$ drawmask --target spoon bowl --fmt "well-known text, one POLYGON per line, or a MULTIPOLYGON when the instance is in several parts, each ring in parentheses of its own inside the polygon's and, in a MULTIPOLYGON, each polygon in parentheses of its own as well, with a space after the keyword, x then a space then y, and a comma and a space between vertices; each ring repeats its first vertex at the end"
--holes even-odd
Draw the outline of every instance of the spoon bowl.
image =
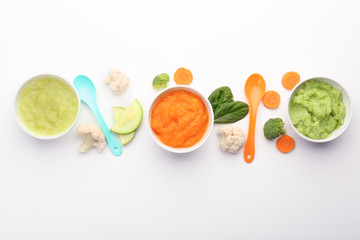
POLYGON ((114 155, 119 156, 122 154, 122 149, 120 144, 107 126, 98 108, 96 101, 96 92, 95 87, 92 81, 87 77, 83 75, 80 75, 75 78, 74 83, 75 88, 76 88, 80 98, 83 102, 87 104, 92 111, 96 118, 104 134, 108 144, 111 150, 114 155))
POLYGON ((93 83, 88 77, 81 75, 80 75, 76 77, 74 81, 74 84, 77 90, 81 100, 85 102, 85 103, 94 102, 96 98, 96 91, 95 87, 93 83))
POLYGON ((249 106, 249 112, 250 116, 248 134, 245 146, 244 153, 244 158, 247 163, 251 163, 253 161, 255 154, 255 131, 257 111, 258 106, 265 92, 266 86, 265 82, 262 76, 256 73, 251 75, 247 80, 245 84, 245 94, 248 100, 249 106))

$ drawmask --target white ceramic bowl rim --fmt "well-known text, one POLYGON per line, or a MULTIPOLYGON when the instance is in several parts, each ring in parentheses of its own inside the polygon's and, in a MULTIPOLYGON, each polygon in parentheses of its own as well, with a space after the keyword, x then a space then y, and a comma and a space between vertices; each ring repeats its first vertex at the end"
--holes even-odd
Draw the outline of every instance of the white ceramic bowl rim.
POLYGON ((76 90, 73 85, 63 78, 59 76, 51 74, 41 74, 33 77, 22 84, 17 93, 15 101, 15 117, 19 125, 25 132, 34 137, 40 139, 46 139, 44 140, 54 139, 62 136, 66 134, 76 123, 78 119, 80 113, 80 109, 81 103, 80 98, 76 90), (19 101, 20 95, 23 89, 30 83, 39 79, 40 79, 45 77, 52 77, 60 80, 67 84, 73 91, 76 95, 78 104, 78 108, 76 117, 71 125, 64 131, 58 134, 49 136, 39 135, 35 133, 26 127, 23 123, 19 115, 19 101))
POLYGON ((161 91, 154 99, 149 109, 148 116, 148 127, 151 135, 154 140, 158 145, 164 149, 174 153, 187 153, 193 151, 197 149, 206 141, 210 134, 212 130, 214 124, 214 120, 213 111, 210 103, 208 99, 206 98, 199 92, 193 88, 188 86, 180 85, 178 86, 170 87, 161 91), (194 93, 201 98, 205 105, 208 111, 209 115, 209 121, 208 128, 204 136, 199 142, 194 145, 190 147, 184 148, 176 148, 166 145, 160 141, 152 130, 151 125, 151 113, 154 105, 160 97, 172 91, 179 90, 181 89, 186 90, 191 92, 194 93))
POLYGON ((351 120, 352 116, 352 107, 350 98, 348 94, 344 88, 337 82, 331 79, 323 77, 314 77, 301 82, 296 85, 291 92, 288 100, 287 107, 287 113, 289 122, 291 126, 298 135, 304 139, 313 142, 317 143, 321 143, 328 142, 335 139, 341 135, 347 128, 351 120), (346 108, 346 114, 344 119, 344 123, 337 129, 332 132, 330 136, 324 139, 313 139, 306 136, 299 132, 292 123, 291 118, 290 120, 289 108, 290 102, 298 88, 304 84, 305 83, 312 80, 321 81, 331 84, 335 89, 341 90, 342 94, 343 102, 346 108))

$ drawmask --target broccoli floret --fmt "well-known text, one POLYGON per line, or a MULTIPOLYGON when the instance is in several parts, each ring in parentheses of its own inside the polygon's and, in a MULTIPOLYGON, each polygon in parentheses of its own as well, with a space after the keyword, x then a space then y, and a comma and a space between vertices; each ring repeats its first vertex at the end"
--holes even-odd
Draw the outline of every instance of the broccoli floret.
POLYGON ((284 124, 283 120, 280 118, 271 118, 265 123, 264 128, 264 135, 266 138, 271 140, 272 139, 278 138, 280 136, 285 134, 286 132, 287 131, 283 128, 284 124))
POLYGON ((162 74, 158 74, 153 80, 152 84, 153 88, 157 90, 159 89, 163 89, 167 87, 167 83, 168 83, 170 78, 168 74, 164 73, 160 73, 162 74))

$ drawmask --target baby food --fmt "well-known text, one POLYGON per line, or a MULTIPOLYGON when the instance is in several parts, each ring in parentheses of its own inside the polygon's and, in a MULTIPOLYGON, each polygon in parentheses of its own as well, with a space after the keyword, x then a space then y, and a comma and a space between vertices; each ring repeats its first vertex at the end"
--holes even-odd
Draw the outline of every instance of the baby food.
POLYGON ((53 76, 44 76, 31 82, 23 88, 20 93, 18 109, 21 122, 32 132, 40 136, 53 136, 61 133, 67 130, 74 122, 77 116, 79 106, 78 105, 78 99, 72 88, 65 82, 53 76))
POLYGON ((187 90, 180 89, 178 90, 174 90, 169 92, 164 95, 155 103, 151 112, 151 127, 158 139, 166 145, 176 148, 184 148, 192 146, 199 142, 205 134, 209 123, 209 115, 205 104, 199 96, 187 90))
POLYGON ((330 84, 322 81, 315 80, 311 80, 303 83, 296 91, 289 105, 289 115, 292 123, 301 134, 313 139, 323 139, 329 137, 333 131, 339 128, 344 122, 346 110, 342 100, 342 95, 341 91, 336 89, 330 84))

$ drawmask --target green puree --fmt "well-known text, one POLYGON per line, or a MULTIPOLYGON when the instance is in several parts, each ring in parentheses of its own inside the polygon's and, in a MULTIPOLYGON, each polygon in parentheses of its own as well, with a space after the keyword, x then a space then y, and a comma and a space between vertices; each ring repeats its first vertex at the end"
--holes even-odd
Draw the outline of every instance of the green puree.
POLYGON ((311 80, 304 83, 295 93, 289 105, 289 113, 291 121, 298 131, 309 138, 316 139, 323 139, 329 137, 332 132, 343 124, 346 111, 345 107, 342 101, 342 96, 341 92, 325 82, 315 80, 311 80))
POLYGON ((69 128, 76 118, 78 109, 78 103, 77 96, 69 85, 62 81, 54 77, 48 76, 50 77, 44 77, 31 82, 21 91, 19 102, 19 114, 22 121, 29 130, 40 136, 52 136, 63 132, 69 128))

